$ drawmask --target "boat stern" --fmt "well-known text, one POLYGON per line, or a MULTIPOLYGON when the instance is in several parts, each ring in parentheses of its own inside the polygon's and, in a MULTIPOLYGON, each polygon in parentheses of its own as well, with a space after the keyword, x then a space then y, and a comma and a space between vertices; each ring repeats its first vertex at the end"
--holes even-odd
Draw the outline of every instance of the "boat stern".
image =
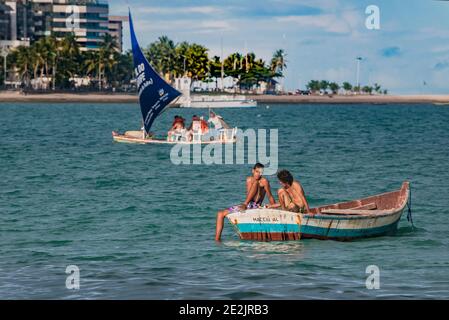
POLYGON ((277 210, 271 209, 251 209, 245 211, 229 214, 227 217, 229 221, 233 226, 236 232, 242 240, 273 241, 300 240, 301 236, 300 232, 301 218, 300 214, 277 210))

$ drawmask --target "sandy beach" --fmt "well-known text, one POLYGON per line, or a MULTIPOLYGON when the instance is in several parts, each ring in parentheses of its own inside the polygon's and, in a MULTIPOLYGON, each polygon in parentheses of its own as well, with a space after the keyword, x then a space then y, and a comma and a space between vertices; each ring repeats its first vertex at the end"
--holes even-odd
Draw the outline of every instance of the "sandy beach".
MULTIPOLYGON (((449 95, 358 95, 354 96, 338 95, 326 95, 322 96, 316 95, 305 96, 295 95, 249 95, 248 98, 253 99, 260 103, 271 103, 275 104, 279 103, 298 104, 411 104, 420 104, 449 103, 449 95)), ((59 103, 63 102, 92 103, 98 102, 105 103, 138 103, 137 95, 131 94, 121 94, 77 93, 31 94, 24 94, 17 92, 7 92, 0 92, 0 102, 18 102, 31 103, 38 102, 59 103)))

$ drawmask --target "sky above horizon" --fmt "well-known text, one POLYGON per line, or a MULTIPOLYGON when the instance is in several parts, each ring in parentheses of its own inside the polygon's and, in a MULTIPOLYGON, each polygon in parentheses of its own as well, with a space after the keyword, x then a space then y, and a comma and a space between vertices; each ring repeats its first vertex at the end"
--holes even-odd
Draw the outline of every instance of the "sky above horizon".
MULTIPOLYGON (((362 57, 360 79, 362 85, 379 83, 391 93, 400 94, 449 93, 449 1, 423 0, 261 0, 194 0, 190 1, 172 0, 161 1, 147 0, 109 0, 111 15, 127 15, 128 4, 132 10, 137 36, 141 46, 145 47, 162 35, 166 35, 176 42, 186 41, 199 43, 210 49, 209 56, 221 55, 221 41, 224 56, 237 52, 252 52, 266 61, 270 60, 274 51, 281 48, 286 51, 287 68, 284 83, 287 90, 302 88, 312 79, 356 83, 356 57, 362 57), (380 10, 380 30, 369 30, 364 23, 370 15, 364 12, 369 5, 376 5, 380 10)), ((129 28, 127 24, 124 29, 124 49, 130 49, 129 28)))

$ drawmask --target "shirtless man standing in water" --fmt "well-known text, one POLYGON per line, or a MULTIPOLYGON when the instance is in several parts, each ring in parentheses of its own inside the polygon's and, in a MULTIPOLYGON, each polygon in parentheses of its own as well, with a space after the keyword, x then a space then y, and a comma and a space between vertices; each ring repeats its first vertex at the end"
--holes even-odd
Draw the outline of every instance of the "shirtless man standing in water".
POLYGON ((257 163, 253 168, 252 172, 252 176, 246 178, 246 186, 247 194, 246 199, 244 203, 240 205, 234 206, 222 211, 219 211, 217 215, 216 226, 216 233, 215 240, 220 241, 222 231, 223 227, 224 219, 227 215, 234 212, 243 211, 247 209, 252 209, 259 208, 262 204, 266 194, 267 195, 271 206, 276 204, 276 203, 271 191, 270 185, 267 179, 262 176, 263 172, 264 164, 257 163))
POLYGON ((306 199, 303 188, 299 182, 295 181, 293 177, 289 171, 285 170, 280 170, 277 174, 278 179, 280 184, 281 184, 282 188, 278 190, 279 204, 268 206, 271 208, 281 207, 283 211, 284 210, 293 212, 297 212, 306 213, 310 212, 310 208, 306 199))

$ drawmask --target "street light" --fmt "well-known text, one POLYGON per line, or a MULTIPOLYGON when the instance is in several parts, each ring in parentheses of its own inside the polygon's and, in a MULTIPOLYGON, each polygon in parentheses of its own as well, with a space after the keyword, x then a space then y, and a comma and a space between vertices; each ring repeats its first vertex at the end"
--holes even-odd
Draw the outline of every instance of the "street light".
POLYGON ((356 82, 358 89, 359 93, 360 91, 360 80, 359 82, 360 74, 360 62, 362 61, 362 57, 358 57, 356 58, 357 62, 357 77, 356 82))
POLYGON ((8 51, 8 47, 6 46, 1 46, 0 51, 2 58, 3 56, 4 62, 4 85, 6 88, 7 72, 7 57, 9 52, 8 51))

